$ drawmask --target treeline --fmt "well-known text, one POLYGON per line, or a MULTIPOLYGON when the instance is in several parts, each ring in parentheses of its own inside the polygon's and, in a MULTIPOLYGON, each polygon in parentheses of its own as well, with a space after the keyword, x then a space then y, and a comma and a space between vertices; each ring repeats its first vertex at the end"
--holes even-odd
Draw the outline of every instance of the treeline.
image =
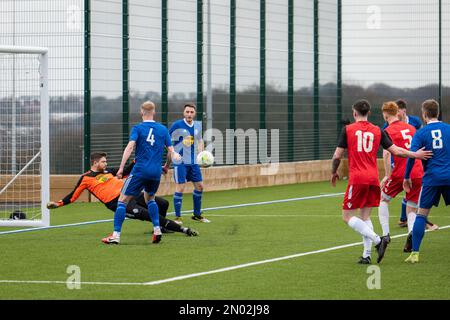
MULTIPOLYGON (((314 110, 314 91, 312 86, 300 88, 294 91, 294 160, 307 160, 313 158, 312 148, 315 142, 314 135, 320 135, 322 140, 329 142, 321 146, 320 159, 329 157, 329 149, 334 146, 334 139, 337 135, 338 121, 343 120, 351 120, 351 105, 357 100, 363 98, 368 99, 373 106, 372 121, 378 124, 382 123, 380 108, 384 101, 402 98, 408 102, 408 110, 410 114, 420 115, 420 105, 425 99, 432 98, 438 99, 439 85, 431 85, 415 88, 397 88, 381 83, 374 84, 368 87, 349 84, 344 84, 342 88, 342 117, 338 120, 337 109, 337 92, 335 83, 327 83, 319 86, 319 132, 314 132, 313 114, 314 110)), ((83 146, 84 106, 83 95, 50 96, 50 132, 51 172, 55 174, 79 174, 83 168, 83 146)), ((123 105, 121 96, 113 98, 94 96, 91 100, 91 143, 93 147, 102 149, 117 156, 121 153, 123 140, 122 123, 123 115, 122 111, 123 105)), ((287 89, 266 85, 266 128, 280 128, 280 153, 281 161, 286 161, 289 147, 287 141, 287 122, 288 102, 287 89)), ((259 128, 260 94, 258 85, 236 92, 236 128, 259 128)), ((229 94, 227 87, 213 89, 213 126, 221 130, 230 129, 229 94)), ((139 122, 139 105, 146 100, 151 100, 161 107, 161 95, 157 92, 131 92, 129 99, 130 106, 129 119, 130 125, 139 122)), ((192 93, 178 93, 169 95, 168 116, 169 124, 182 116, 182 105, 188 101, 196 102, 196 92, 192 93)), ((37 112, 39 107, 32 98, 17 99, 17 112, 22 115, 37 112)), ((448 120, 447 104, 450 100, 450 87, 444 87, 442 91, 443 119, 448 120)), ((11 98, 0 98, 0 110, 4 117, 11 117, 11 98)), ((12 130, 7 119, 0 124, 0 128, 5 135, 12 130)), ((202 104, 206 111, 206 96, 202 104)), ((161 112, 158 112, 157 120, 161 121, 161 112)))

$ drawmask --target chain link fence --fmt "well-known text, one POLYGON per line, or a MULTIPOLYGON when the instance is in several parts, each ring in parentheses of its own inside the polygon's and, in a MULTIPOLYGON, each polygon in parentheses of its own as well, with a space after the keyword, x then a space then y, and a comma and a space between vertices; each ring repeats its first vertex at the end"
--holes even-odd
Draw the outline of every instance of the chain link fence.
MULTIPOLYGON (((187 102, 195 102, 198 108, 198 120, 203 122, 203 129, 215 128, 226 137, 226 130, 242 129, 249 134, 267 129, 271 138, 271 130, 277 130, 279 138, 279 162, 298 161, 331 158, 343 121, 351 120, 351 105, 356 99, 366 98, 373 104, 371 122, 382 125, 380 108, 383 101, 404 98, 408 103, 408 113, 420 116, 420 102, 431 97, 441 102, 444 120, 449 120, 450 73, 450 0, 413 1, 363 0, 336 1, 332 0, 196 0, 70 0, 50 1, 5 0, 0 2, 0 38, 3 45, 45 46, 49 48, 51 174, 77 174, 89 167, 88 156, 90 151, 108 151, 110 165, 118 165, 131 127, 140 121, 139 106, 145 99, 157 103, 157 120, 169 126, 182 116, 182 107, 187 102)), ((247 144, 247 163, 257 150, 247 144)), ((274 144, 267 149, 273 152, 274 144)))

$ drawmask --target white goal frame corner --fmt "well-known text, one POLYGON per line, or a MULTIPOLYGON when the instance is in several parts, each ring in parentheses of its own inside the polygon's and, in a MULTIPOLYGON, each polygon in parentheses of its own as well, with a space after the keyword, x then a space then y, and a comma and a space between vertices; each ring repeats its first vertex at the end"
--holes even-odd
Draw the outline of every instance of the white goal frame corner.
MULTIPOLYGON (((41 219, 31 220, 24 219, 22 220, 6 220, 0 219, 0 227, 45 227, 50 226, 50 212, 46 205, 50 200, 50 171, 49 140, 49 105, 48 82, 48 48, 44 47, 24 46, 8 46, 0 45, 0 53, 23 54, 32 54, 39 55, 39 73, 40 77, 39 84, 41 113, 40 117, 41 145, 40 153, 41 159, 41 219)), ((20 171, 17 175, 21 173, 20 171)))

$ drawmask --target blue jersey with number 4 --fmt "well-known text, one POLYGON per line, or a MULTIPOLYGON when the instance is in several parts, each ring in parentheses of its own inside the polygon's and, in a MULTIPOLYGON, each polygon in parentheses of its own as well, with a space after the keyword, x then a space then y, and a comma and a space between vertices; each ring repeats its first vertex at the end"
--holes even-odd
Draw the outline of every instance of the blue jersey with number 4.
POLYGON ((433 153, 433 157, 423 162, 424 168, 423 186, 450 186, 450 125, 437 121, 435 122, 431 122, 421 129, 417 131, 413 138, 411 146, 411 151, 416 151, 423 147, 427 150, 431 150, 433 153))
POLYGON ((136 141, 135 158, 136 162, 131 173, 133 175, 139 175, 148 179, 160 180, 162 172, 162 168, 163 152, 165 148, 172 145, 170 137, 167 128, 158 122, 152 121, 145 121, 131 128, 130 141, 136 141))

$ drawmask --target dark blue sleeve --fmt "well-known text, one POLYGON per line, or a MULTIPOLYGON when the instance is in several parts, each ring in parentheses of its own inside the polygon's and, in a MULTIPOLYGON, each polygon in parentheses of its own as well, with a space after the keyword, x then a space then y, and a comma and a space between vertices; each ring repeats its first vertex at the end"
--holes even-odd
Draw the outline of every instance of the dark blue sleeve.
POLYGON ((131 131, 130 137, 130 141, 137 141, 138 137, 138 131, 136 126, 134 126, 131 131))
POLYGON ((414 120, 412 124, 416 129, 416 130, 420 130, 418 129, 422 128, 422 123, 420 119, 421 118, 419 118, 415 116, 411 116, 411 120, 412 119, 414 120))
POLYGON ((411 158, 410 157, 407 161, 407 165, 406 167, 404 179, 410 179, 410 175, 415 162, 415 159, 411 158))
MULTIPOLYGON (((410 151, 412 151, 414 152, 418 150, 422 147, 421 143, 420 134, 418 134, 416 133, 413 138, 412 141, 410 151)), ((409 158, 407 162, 406 171, 405 169, 405 174, 404 178, 406 179, 410 179, 410 175, 415 162, 415 159, 409 158)))
POLYGON ((178 127, 177 122, 174 122, 170 128, 169 130, 169 134, 172 135, 172 134, 178 127))
POLYGON ((421 136, 420 132, 416 132, 416 133, 413 137, 411 144, 410 152, 411 151, 413 151, 414 152, 418 150, 423 147, 421 140, 421 136))

